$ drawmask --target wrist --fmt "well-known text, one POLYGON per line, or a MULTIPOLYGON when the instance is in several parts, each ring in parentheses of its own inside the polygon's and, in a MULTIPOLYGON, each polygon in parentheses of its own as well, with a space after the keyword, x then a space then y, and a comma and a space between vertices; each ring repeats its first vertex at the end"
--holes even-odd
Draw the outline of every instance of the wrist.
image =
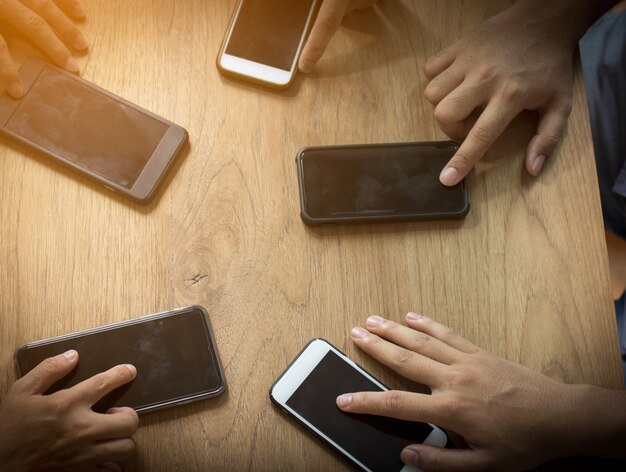
POLYGON ((567 394, 563 398, 563 402, 567 404, 564 428, 561 433, 567 444, 563 455, 585 455, 601 457, 626 458, 626 452, 623 447, 626 440, 626 391, 613 390, 591 385, 583 384, 579 385, 565 385, 567 394))

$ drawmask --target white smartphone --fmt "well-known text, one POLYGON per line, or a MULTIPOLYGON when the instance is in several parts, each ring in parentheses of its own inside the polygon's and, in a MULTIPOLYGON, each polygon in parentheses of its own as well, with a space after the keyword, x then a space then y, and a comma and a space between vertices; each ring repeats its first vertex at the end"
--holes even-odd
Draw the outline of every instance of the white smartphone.
POLYGON ((336 399, 340 394, 363 391, 388 391, 387 387, 360 367, 327 341, 315 338, 307 345, 271 387, 270 397, 273 402, 357 466, 366 471, 413 472, 420 471, 415 467, 405 465, 400 459, 400 452, 410 444, 423 443, 445 448, 447 441, 447 434, 435 425, 405 421, 386 417, 343 413, 336 405, 336 399))
POLYGON ((240 0, 236 7, 217 59, 218 70, 225 75, 243 79, 274 88, 286 88, 291 84, 296 72, 299 55, 312 24, 320 0, 240 0))

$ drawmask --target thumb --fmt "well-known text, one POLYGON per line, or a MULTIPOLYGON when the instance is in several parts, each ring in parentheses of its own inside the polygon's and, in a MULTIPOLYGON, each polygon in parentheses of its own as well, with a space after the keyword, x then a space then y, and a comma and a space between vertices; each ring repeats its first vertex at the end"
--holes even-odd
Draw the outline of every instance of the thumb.
POLYGON ((406 464, 416 467, 425 472, 467 472, 478 471, 486 469, 489 465, 484 453, 479 451, 468 449, 446 449, 434 446, 420 445, 417 444, 408 446, 402 451, 401 456, 402 461, 406 464))
POLYGON ((45 393, 52 385, 70 373, 77 364, 78 360, 78 352, 74 350, 70 350, 62 354, 44 360, 15 383, 15 387, 24 392, 33 395, 37 395, 45 393))
POLYGON ((540 173, 546 159, 553 153, 564 130, 571 108, 571 100, 564 102, 560 102, 549 108, 541 114, 537 130, 537 134, 532 138, 528 146, 526 156, 526 166, 527 170, 531 175, 536 176, 540 173))

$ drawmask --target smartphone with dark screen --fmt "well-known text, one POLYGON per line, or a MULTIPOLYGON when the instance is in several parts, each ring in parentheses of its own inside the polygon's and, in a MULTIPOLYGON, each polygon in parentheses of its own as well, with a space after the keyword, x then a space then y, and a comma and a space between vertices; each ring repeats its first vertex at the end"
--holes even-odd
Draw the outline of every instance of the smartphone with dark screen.
POLYGON ((273 88, 283 89, 288 87, 292 82, 296 72, 298 59, 308 33, 312 25, 320 0, 240 0, 237 4, 217 59, 218 70, 225 75, 242 79, 273 88))
POLYGON ((35 57, 26 59, 19 72, 25 86, 25 95, 19 100, 4 94, 0 96, 0 133, 36 149, 58 161, 100 182, 110 190, 121 193, 141 203, 147 203, 152 197, 187 140, 187 132, 182 128, 95 85, 35 57))
POLYGON ((119 364, 133 364, 137 369, 137 376, 133 381, 111 392, 94 405, 94 411, 105 412, 110 408, 118 406, 133 407, 139 414, 215 396, 225 391, 226 382, 206 309, 199 306, 190 306, 26 344, 18 348, 15 354, 15 363, 18 377, 25 375, 43 360, 72 349, 79 352, 78 366, 69 374, 50 388, 46 394, 71 387, 95 375, 119 364))
POLYGON ((451 141, 406 143, 305 147, 298 152, 296 160, 299 180, 301 211, 302 220, 310 225, 341 223, 351 223, 463 218, 468 212, 470 205, 465 180, 453 187, 446 187, 439 182, 439 175, 445 165, 458 149, 458 145, 451 141))
POLYGON ((273 385, 270 391, 270 398, 276 405, 359 468, 366 471, 405 472, 414 472, 420 469, 404 464, 400 458, 401 451, 408 445, 422 443, 445 448, 447 441, 447 434, 435 425, 412 422, 387 417, 344 413, 336 405, 336 397, 342 394, 364 391, 385 391, 389 389, 325 340, 315 339, 309 342, 273 385))

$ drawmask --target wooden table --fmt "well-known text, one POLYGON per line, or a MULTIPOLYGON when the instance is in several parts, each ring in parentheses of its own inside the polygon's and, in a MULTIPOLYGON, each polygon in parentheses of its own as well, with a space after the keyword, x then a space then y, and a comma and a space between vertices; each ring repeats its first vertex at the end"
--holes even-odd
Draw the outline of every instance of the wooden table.
MULTIPOLYGON (((354 348, 347 332, 373 313, 401 321, 409 309, 430 314, 482 347, 566 382, 587 382, 619 389, 622 379, 590 131, 581 75, 577 72, 573 110, 563 141, 539 178, 529 178, 523 167, 524 149, 533 133, 534 119, 523 116, 503 135, 469 179, 472 208, 465 221, 306 228, 300 220, 294 153, 304 145, 435 140, 444 138, 422 93, 426 83, 420 69, 425 59, 512 2, 382 0, 378 7, 349 16, 313 75, 298 78, 289 92, 276 93, 228 81, 218 74, 214 62, 235 1, 180 0, 83 0, 89 18, 82 27, 92 49, 80 62, 83 77, 187 128, 191 149, 175 168, 155 202, 147 206, 136 205, 16 144, 0 146, 0 394, 14 381, 12 353, 21 343, 189 304, 202 304, 210 313, 230 389, 222 397, 144 416, 137 435, 140 471, 267 470, 335 470, 347 467, 343 461, 277 411, 268 400, 268 387, 309 339, 326 337, 394 388, 415 388, 354 348)), ((33 51, 17 38, 9 43, 18 62, 33 51)))

